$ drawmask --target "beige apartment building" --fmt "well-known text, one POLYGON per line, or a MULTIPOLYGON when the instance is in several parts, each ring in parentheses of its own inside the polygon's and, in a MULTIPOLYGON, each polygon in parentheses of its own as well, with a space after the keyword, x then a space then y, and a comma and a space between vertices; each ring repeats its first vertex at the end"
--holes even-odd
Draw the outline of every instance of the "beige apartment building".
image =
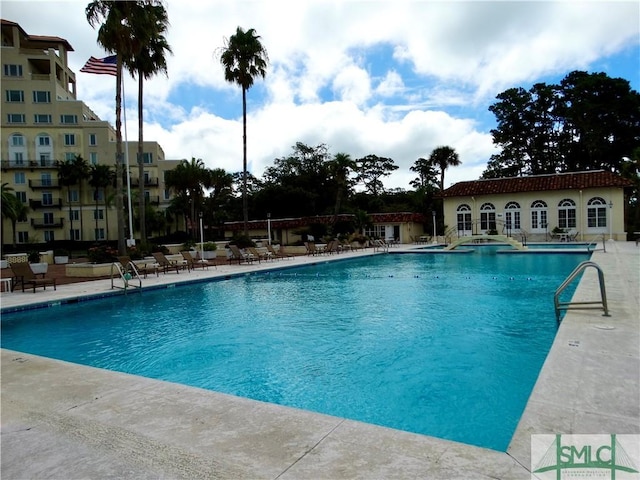
MULTIPOLYGON (((38 243, 65 240, 117 240, 116 212, 112 200, 115 188, 94 190, 87 181, 70 187, 62 186, 58 179, 58 163, 82 156, 89 165, 109 165, 115 173, 116 155, 116 132, 108 122, 102 120, 82 101, 76 98, 76 74, 69 69, 68 54, 74 49, 65 39, 53 36, 29 35, 16 23, 2 19, 1 23, 2 47, 1 182, 8 185, 27 208, 26 218, 16 223, 15 240, 17 244, 38 243)), ((144 180, 140 183, 137 159, 137 142, 128 141, 128 151, 130 179, 131 192, 133 217, 137 216, 137 199, 143 182, 142 192, 153 207, 163 210, 169 205, 170 195, 164 184, 164 172, 178 165, 179 160, 166 160, 161 146, 155 141, 144 142, 144 180)), ((2 245, 13 244, 11 221, 2 219, 2 245)), ((129 204, 125 190, 125 207, 129 204)))

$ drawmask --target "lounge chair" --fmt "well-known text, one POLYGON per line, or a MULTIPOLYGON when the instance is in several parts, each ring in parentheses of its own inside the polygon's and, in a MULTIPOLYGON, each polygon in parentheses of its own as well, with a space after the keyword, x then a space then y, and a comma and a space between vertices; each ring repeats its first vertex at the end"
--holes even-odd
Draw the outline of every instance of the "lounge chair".
POLYGON ((25 287, 33 287, 33 292, 36 293, 36 287, 42 286, 45 291, 47 285, 53 285, 55 291, 56 289, 56 278, 37 278, 36 274, 31 269, 29 264, 25 262, 20 262, 18 263, 9 263, 14 276, 12 280, 12 284, 11 291, 13 291, 17 285, 21 285, 23 293, 25 291, 25 287))
POLYGON ((158 270, 154 263, 149 264, 143 263, 136 264, 129 256, 117 256, 118 260, 122 267, 124 272, 132 270, 131 264, 135 270, 139 274, 144 274, 144 278, 147 278, 147 273, 154 273, 158 276, 159 275, 158 270))
POLYGON ((247 253, 243 252, 235 245, 228 245, 229 250, 231 255, 227 258, 229 263, 238 262, 238 264, 245 262, 246 263, 252 263, 255 259, 254 255, 247 253))
POLYGON ((280 245, 278 250, 276 251, 272 245, 271 244, 267 244, 266 249, 272 254, 272 258, 280 258, 278 259, 287 258, 293 258, 293 255, 285 252, 283 247, 280 245))
POLYGON ((194 269, 197 267, 201 267, 203 270, 211 265, 217 268, 215 263, 211 263, 204 259, 196 258, 192 255, 190 251, 180 251, 181 254, 186 262, 189 269, 194 269))
POLYGON ((180 270, 188 267, 187 263, 185 262, 170 261, 162 252, 153 252, 152 254, 157 264, 159 269, 163 271, 166 274, 169 269, 175 269, 178 274, 180 270))
POLYGON ((247 249, 251 255, 258 259, 259 263, 262 260, 267 260, 272 259, 272 257, 271 253, 267 251, 263 253, 262 253, 256 249, 258 248, 252 247, 248 247, 247 249))
POLYGON ((572 232, 574 231, 570 231, 568 234, 568 241, 576 241, 577 238, 580 232, 578 231, 572 232))
POLYGON ((315 242, 305 242, 305 244, 307 251, 307 255, 319 255, 326 252, 326 249, 327 245, 316 245, 315 242))

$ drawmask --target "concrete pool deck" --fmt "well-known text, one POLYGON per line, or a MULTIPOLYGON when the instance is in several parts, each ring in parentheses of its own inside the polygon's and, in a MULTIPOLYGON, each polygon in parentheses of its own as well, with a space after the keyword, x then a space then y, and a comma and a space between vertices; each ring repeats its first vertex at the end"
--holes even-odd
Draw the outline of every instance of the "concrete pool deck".
MULTIPOLYGON (((1 476, 8 479, 43 478, 234 478, 296 479, 301 478, 400 478, 529 479, 531 433, 597 433, 640 434, 640 248, 633 242, 607 242, 607 252, 596 251, 592 258, 604 271, 611 317, 603 317, 601 310, 570 310, 564 318, 507 452, 499 452, 439 439, 136 376, 87 367, 2 349, 1 361, 1 476)), ((298 265, 358 255, 371 255, 371 250, 329 257, 302 257, 250 266, 226 266, 206 271, 150 276, 143 284, 156 287, 181 281, 193 281, 268 268, 298 265)), ((1 293, 1 308, 16 307, 33 302, 53 302, 111 291, 109 280, 60 285, 57 291, 1 293)), ((600 299, 596 270, 586 270, 573 297, 582 301, 600 299)))

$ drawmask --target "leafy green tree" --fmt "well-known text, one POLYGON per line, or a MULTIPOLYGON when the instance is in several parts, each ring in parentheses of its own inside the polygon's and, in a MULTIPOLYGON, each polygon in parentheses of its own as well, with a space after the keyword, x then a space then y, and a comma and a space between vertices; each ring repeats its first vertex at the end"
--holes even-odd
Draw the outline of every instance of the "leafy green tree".
POLYGON ((429 162, 437 168, 440 176, 439 184, 440 192, 444 191, 444 184, 445 172, 449 167, 453 167, 461 165, 461 162, 458 155, 453 148, 446 146, 435 147, 429 158, 429 162))
POLYGON ((438 185, 436 168, 434 164, 429 159, 419 158, 410 168, 411 172, 417 173, 418 177, 411 181, 409 185, 413 186, 416 190, 424 190, 435 189, 438 185))
POLYGON ((334 218, 333 223, 335 223, 340 212, 343 197, 348 195, 351 187, 350 174, 356 168, 356 164, 347 153, 337 153, 329 163, 329 171, 336 185, 336 194, 334 212, 334 218))
POLYGON ((399 168, 392 159, 371 154, 355 160, 356 166, 356 182, 363 184, 367 192, 376 197, 385 190, 381 178, 389 175, 399 168))
POLYGON ((243 186, 242 190, 243 206, 244 235, 248 237, 248 209, 247 186, 247 163, 246 110, 246 91, 253 86, 255 78, 259 76, 266 77, 266 69, 268 62, 268 55, 254 29, 250 29, 245 32, 241 27, 237 27, 236 33, 227 39, 220 55, 220 60, 225 70, 225 80, 240 86, 242 90, 243 128, 243 186))
POLYGON ((8 183, 3 183, 0 188, 1 198, 1 211, 2 217, 7 219, 11 222, 12 228, 12 244, 15 249, 16 245, 16 225, 18 221, 25 220, 29 209, 29 207, 22 203, 15 195, 13 191, 13 188, 8 186, 8 183))
POLYGON ((138 152, 137 156, 140 193, 138 197, 139 205, 139 225, 141 242, 145 244, 147 239, 145 218, 146 214, 144 188, 144 162, 143 131, 143 99, 144 81, 159 73, 167 73, 166 54, 172 52, 165 36, 169 24, 167 12, 162 4, 150 4, 141 4, 141 11, 136 16, 138 21, 133 25, 135 37, 140 44, 133 57, 127 60, 126 65, 132 74, 137 74, 138 80, 138 152))

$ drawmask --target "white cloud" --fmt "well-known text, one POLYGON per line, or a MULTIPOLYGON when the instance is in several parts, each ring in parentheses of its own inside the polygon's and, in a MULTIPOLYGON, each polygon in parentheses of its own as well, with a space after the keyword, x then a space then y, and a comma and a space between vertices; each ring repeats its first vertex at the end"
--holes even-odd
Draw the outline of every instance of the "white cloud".
MULTIPOLYGON (((224 81, 223 70, 215 54, 237 27, 255 28, 267 50, 271 61, 267 77, 252 88, 248 125, 249 165, 258 177, 274 158, 289 154, 297 140, 312 145, 327 143, 331 153, 346 152, 354 158, 372 153, 393 158, 401 168, 384 183, 389 187, 407 187, 413 176, 409 168, 417 158, 427 156, 436 146, 447 145, 455 148, 464 164, 447 172, 446 183, 479 177, 494 149, 487 126, 474 121, 502 90, 550 76, 562 76, 574 69, 586 69, 595 61, 638 44, 640 7, 637 2, 561 1, 395 1, 321 0, 268 2, 207 0, 168 0, 167 7, 171 24, 167 38, 175 54, 168 57, 169 77, 158 76, 145 84, 145 139, 159 141, 169 159, 200 157, 210 166, 238 172, 242 165, 242 141, 239 88, 224 81), (383 63, 366 56, 371 50, 385 45, 394 56, 383 63), (194 90, 203 96, 182 105, 171 102, 194 90), (232 113, 221 110, 223 104, 239 105, 232 113)), ((88 26, 84 12, 87 0, 2 1, 2 18, 19 23, 29 34, 61 36, 76 49, 68 55, 71 67, 77 72, 89 56, 103 54, 96 42, 97 31, 88 26)), ((77 73, 78 96, 102 118, 114 123, 114 77, 77 73)), ((137 139, 136 80, 126 79, 129 139, 137 139)))

